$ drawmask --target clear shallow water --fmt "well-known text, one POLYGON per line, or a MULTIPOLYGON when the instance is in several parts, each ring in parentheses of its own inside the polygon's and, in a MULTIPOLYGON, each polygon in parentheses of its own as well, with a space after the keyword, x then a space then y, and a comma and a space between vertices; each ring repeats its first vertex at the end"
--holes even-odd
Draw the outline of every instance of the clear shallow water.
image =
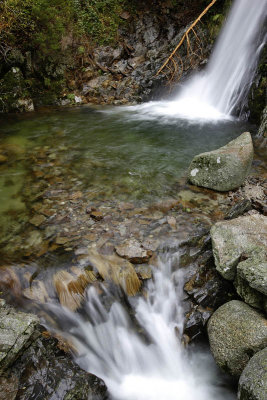
MULTIPOLYGON (((49 157, 56 165, 64 168, 65 179, 70 174, 75 177, 82 190, 86 191, 90 199, 109 199, 153 201, 160 198, 175 195, 177 181, 186 174, 186 170, 195 154, 220 147, 250 128, 245 122, 230 120, 215 122, 195 120, 191 121, 184 119, 150 114, 149 118, 143 114, 143 105, 132 107, 123 107, 95 108, 83 107, 71 109, 10 118, 0 121, 0 151, 14 145, 18 147, 18 154, 9 160, 9 165, 5 164, 0 166, 0 178, 5 178, 11 173, 10 167, 17 169, 16 186, 19 181, 24 179, 23 164, 26 158, 29 167, 28 155, 43 149, 50 153, 49 157)), ((3 183, 0 189, 3 194, 6 190, 3 183)), ((51 166, 51 175, 55 167, 51 166)))

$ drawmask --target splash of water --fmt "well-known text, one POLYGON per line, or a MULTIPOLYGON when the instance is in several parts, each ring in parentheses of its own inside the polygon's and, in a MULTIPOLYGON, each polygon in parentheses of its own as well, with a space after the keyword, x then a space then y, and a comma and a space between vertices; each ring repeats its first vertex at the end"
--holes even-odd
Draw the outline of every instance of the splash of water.
POLYGON ((182 269, 172 270, 173 264, 177 265, 177 256, 167 257, 154 272, 153 279, 148 284, 146 297, 139 297, 136 302, 132 304, 132 311, 136 322, 134 326, 129 315, 121 303, 115 301, 108 311, 103 304, 103 300, 94 288, 89 288, 86 306, 86 317, 82 317, 67 310, 56 306, 51 306, 55 314, 65 322, 69 329, 69 335, 74 342, 79 354, 77 361, 81 367, 103 379, 107 385, 112 399, 119 400, 196 400, 229 400, 235 398, 227 389, 220 387, 220 379, 216 373, 216 369, 210 356, 206 353, 195 351, 190 355, 181 343, 181 336, 183 329, 183 309, 181 305, 181 299, 183 291, 183 278, 182 269))

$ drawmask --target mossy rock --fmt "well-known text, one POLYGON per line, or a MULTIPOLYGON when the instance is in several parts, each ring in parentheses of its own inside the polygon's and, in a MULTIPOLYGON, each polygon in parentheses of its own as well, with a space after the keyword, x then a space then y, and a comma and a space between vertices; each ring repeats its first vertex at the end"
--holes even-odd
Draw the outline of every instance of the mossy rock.
POLYGON ((194 157, 189 168, 189 180, 192 184, 208 188, 219 191, 228 191, 237 188, 243 184, 250 170, 254 151, 251 136, 249 132, 245 132, 236 139, 230 142, 226 145, 216 150, 200 154, 194 157))

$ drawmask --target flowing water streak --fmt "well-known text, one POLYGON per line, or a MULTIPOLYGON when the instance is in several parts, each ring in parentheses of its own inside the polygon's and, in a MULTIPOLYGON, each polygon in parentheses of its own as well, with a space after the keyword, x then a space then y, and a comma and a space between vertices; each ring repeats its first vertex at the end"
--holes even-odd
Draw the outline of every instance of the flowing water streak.
POLYGON ((180 342, 183 326, 183 310, 181 304, 181 299, 183 291, 183 276, 182 269, 171 270, 173 266, 178 264, 179 253, 174 256, 166 256, 164 262, 161 262, 159 268, 155 268, 153 279, 149 282, 146 297, 140 297, 132 307, 137 323, 133 324, 132 320, 122 303, 115 301, 108 312, 103 304, 103 300, 94 288, 89 288, 86 306, 87 319, 55 305, 50 307, 64 325, 68 327, 68 333, 78 350, 79 355, 77 361, 80 366, 105 380, 113 400, 203 400, 226 400, 235 398, 227 389, 220 387, 220 379, 216 374, 216 370, 211 358, 207 353, 195 352, 190 355, 180 342))
POLYGON ((215 121, 232 119, 232 115, 241 115, 254 77, 261 51, 266 42, 266 34, 262 33, 267 14, 267 0, 235 0, 224 27, 220 35, 205 71, 194 76, 188 81, 173 101, 155 101, 136 106, 125 108, 134 113, 133 118, 149 119, 154 118, 183 118, 189 120, 204 120, 215 121))

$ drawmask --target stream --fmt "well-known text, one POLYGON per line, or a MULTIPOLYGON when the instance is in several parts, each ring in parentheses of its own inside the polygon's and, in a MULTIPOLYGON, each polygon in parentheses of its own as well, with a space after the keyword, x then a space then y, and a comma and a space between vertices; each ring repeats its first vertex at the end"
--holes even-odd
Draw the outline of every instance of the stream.
MULTIPOLYGON (((266 0, 236 0, 228 21, 206 70, 187 82, 174 100, 119 107, 90 106, 53 110, 47 109, 28 115, 0 118, 0 250, 3 261, 13 266, 20 279, 14 278, 16 295, 24 295, 29 303, 37 304, 47 328, 64 337, 71 345, 76 362, 84 369, 103 379, 108 387, 110 398, 116 400, 228 400, 236 398, 231 383, 217 368, 207 347, 199 344, 187 344, 183 335, 184 321, 184 270, 181 260, 180 248, 186 228, 193 234, 198 230, 200 215, 192 215, 189 207, 171 206, 172 216, 165 217, 164 211, 151 206, 161 201, 177 200, 179 189, 184 188, 187 168, 195 155, 224 145, 246 131, 255 132, 255 128, 245 121, 232 117, 232 112, 241 113, 251 84, 264 38, 258 35, 265 16, 266 0), (123 250, 118 246, 133 237, 142 243, 140 259, 125 264, 123 250), (91 280, 88 288, 81 293, 77 287, 79 279, 89 276, 91 280), (94 255, 97 266, 93 269, 88 249, 101 249, 101 254, 94 255), (151 249, 144 244, 147 239, 159 250, 157 260, 153 259, 151 249), (74 285, 74 291, 67 293, 68 284, 74 285), (131 278, 137 287, 128 287, 131 278), (147 264, 145 273, 140 264, 147 264)), ((212 197, 213 206, 223 198, 215 193, 212 197)), ((188 258, 193 257, 196 250, 191 247, 188 258)), ((212 220, 206 217, 205 226, 209 228, 212 220)), ((208 202, 204 194, 201 202, 208 202)))

